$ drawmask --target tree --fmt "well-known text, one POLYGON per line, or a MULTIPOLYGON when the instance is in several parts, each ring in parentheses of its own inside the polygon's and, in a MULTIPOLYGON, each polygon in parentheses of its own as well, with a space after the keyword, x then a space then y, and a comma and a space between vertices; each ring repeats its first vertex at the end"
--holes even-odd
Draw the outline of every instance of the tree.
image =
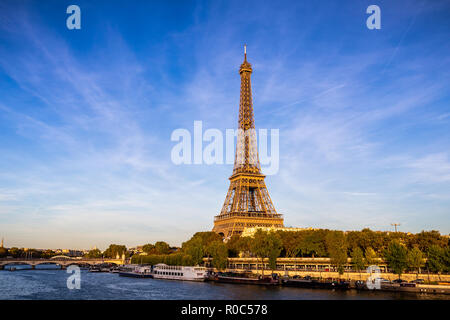
POLYGON ((20 258, 23 254, 23 250, 16 247, 13 247, 9 249, 9 255, 13 256, 15 258, 20 258))
POLYGON ((284 231, 280 231, 276 233, 280 236, 282 242, 282 246, 285 252, 285 256, 288 257, 296 257, 298 253, 299 253, 301 248, 300 246, 301 232, 284 231))
POLYGON ((321 257, 326 256, 326 249, 325 238, 329 230, 306 230, 308 231, 303 231, 304 233, 303 237, 300 239, 299 244, 301 254, 314 257, 315 256, 321 257))
POLYGON ((414 247, 413 249, 408 251, 407 257, 408 267, 411 269, 416 271, 416 278, 418 278, 418 273, 420 272, 420 268, 424 266, 424 256, 422 252, 418 247, 414 247))
POLYGON ((41 256, 44 258, 48 258, 47 259, 52 257, 56 255, 57 255, 54 251, 50 249, 46 249, 46 250, 42 252, 41 256))
POLYGON ((103 254, 105 257, 112 258, 116 258, 117 256, 122 257, 122 255, 127 253, 127 249, 125 245, 121 245, 111 244, 105 251, 103 254))
POLYGON ((269 267, 272 271, 273 272, 277 267, 277 259, 280 255, 282 248, 282 242, 279 235, 273 232, 269 232, 268 234, 267 232, 267 242, 269 247, 268 260, 269 267))
POLYGON ((240 249, 239 243, 240 241, 240 235, 234 235, 226 242, 226 246, 228 251, 228 256, 231 257, 237 257, 239 254, 241 250, 240 249))
POLYGON ((444 271, 448 273, 450 272, 450 247, 448 247, 445 249, 443 263, 444 261, 444 271))
POLYGON ((216 233, 208 231, 210 232, 198 232, 193 235, 190 240, 187 241, 182 244, 182 251, 192 257, 192 261, 194 265, 199 265, 203 263, 203 258, 207 253, 206 249, 209 244, 214 241, 222 241, 222 237, 216 233))
POLYGON ((439 231, 433 230, 431 231, 423 231, 415 235, 413 242, 415 242, 413 244, 417 245, 422 252, 427 252, 428 248, 429 248, 434 245, 441 247, 443 247, 447 245, 448 244, 448 240, 440 235, 439 231))
POLYGON ((238 247, 240 252, 245 256, 247 256, 251 255, 251 246, 252 238, 248 237, 240 237, 238 243, 237 242, 237 247, 238 247))
POLYGON ((377 256, 374 250, 371 247, 367 247, 365 251, 365 258, 367 265, 376 265, 377 263, 377 256))
POLYGON ((149 243, 142 246, 142 251, 149 255, 149 254, 153 254, 156 253, 155 246, 155 245, 149 243))
POLYGON ((194 238, 185 243, 182 244, 183 248, 182 250, 187 254, 191 256, 193 264, 195 265, 199 265, 203 263, 203 258, 205 254, 205 247, 204 247, 200 238, 194 238))
POLYGON ((446 269, 445 256, 445 250, 439 246, 437 245, 433 245, 428 248, 427 255, 427 264, 428 270, 434 273, 437 273, 440 279, 440 273, 444 271, 446 269))
POLYGON ((225 244, 221 241, 215 240, 208 245, 207 250, 208 254, 212 257, 212 266, 218 269, 219 270, 225 269, 227 267, 228 261, 228 250, 225 244))
POLYGON ((6 248, 2 247, 0 247, 0 257, 6 257, 8 254, 8 250, 6 248))
POLYGON ((279 235, 273 232, 268 232, 258 229, 254 235, 250 242, 250 249, 252 253, 261 259, 262 265, 262 274, 264 277, 264 259, 269 257, 269 266, 273 271, 276 267, 276 259, 279 255, 281 251, 282 244, 279 235))
POLYGON ((85 255, 87 258, 100 258, 102 257, 102 253, 99 249, 96 248, 91 250, 85 255))
POLYGON ((326 237, 326 243, 328 255, 329 255, 331 264, 335 266, 340 276, 344 273, 344 267, 347 263, 347 245, 344 233, 341 231, 330 231, 326 237))
POLYGON ((352 263, 354 266, 355 270, 359 272, 360 278, 361 280, 361 269, 362 271, 365 267, 365 262, 363 253, 361 249, 362 248, 357 247, 356 248, 352 250, 351 255, 352 263))
POLYGON ((347 233, 347 239, 349 247, 353 250, 354 248, 359 247, 364 251, 369 247, 373 248, 377 252, 381 252, 384 246, 390 242, 386 241, 388 237, 386 232, 373 231, 368 228, 366 228, 360 231, 351 231, 347 233))
POLYGON ((156 254, 144 255, 133 255, 131 259, 131 263, 136 264, 146 264, 155 265, 160 263, 164 263, 169 265, 186 266, 192 266, 193 264, 192 260, 190 256, 181 252, 171 254, 163 255, 156 254))
POLYGON ((157 254, 168 254, 170 250, 170 247, 168 243, 161 241, 159 241, 155 243, 154 248, 157 254))
POLYGON ((404 272, 408 265, 407 257, 408 251, 406 247, 399 242, 394 240, 390 243, 388 247, 385 251, 385 259, 389 267, 393 272, 394 274, 398 274, 400 280, 400 278, 402 273, 404 272))

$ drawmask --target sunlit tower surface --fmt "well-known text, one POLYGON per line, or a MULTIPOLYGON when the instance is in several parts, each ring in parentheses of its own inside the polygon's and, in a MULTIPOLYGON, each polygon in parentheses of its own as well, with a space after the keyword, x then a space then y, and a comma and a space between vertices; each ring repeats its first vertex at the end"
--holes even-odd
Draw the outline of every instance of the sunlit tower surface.
POLYGON ((235 159, 233 173, 229 179, 230 185, 221 211, 219 215, 215 216, 213 230, 226 238, 228 238, 235 234, 240 234, 247 227, 283 227, 283 219, 282 215, 277 213, 273 205, 264 181, 265 177, 261 172, 258 153, 253 111, 251 88, 251 77, 252 69, 251 64, 247 61, 246 46, 244 46, 244 60, 239 69, 241 80, 239 112, 238 131, 235 159))

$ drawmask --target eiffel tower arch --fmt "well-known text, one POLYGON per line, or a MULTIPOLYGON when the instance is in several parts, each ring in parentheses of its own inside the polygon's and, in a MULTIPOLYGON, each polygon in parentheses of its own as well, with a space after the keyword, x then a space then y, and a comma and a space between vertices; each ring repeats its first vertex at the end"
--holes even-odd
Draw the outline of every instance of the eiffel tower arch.
POLYGON ((229 179, 230 185, 221 211, 219 215, 215 216, 213 230, 227 238, 233 235, 242 233, 244 228, 255 227, 283 227, 283 219, 282 215, 276 212, 264 181, 265 177, 261 172, 258 153, 255 126, 254 121, 251 88, 251 77, 252 69, 251 64, 247 61, 246 48, 245 46, 244 57, 244 61, 241 65, 239 71, 241 79, 239 112, 238 131, 234 166, 233 173, 229 179))

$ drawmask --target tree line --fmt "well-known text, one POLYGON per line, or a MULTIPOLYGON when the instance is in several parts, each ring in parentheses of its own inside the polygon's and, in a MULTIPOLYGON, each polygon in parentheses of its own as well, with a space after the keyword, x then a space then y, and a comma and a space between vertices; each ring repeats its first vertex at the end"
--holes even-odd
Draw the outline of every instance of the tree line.
MULTIPOLYGON (((91 258, 102 258, 131 257, 131 263, 150 264, 165 263, 169 265, 203 265, 203 258, 208 258, 212 266, 218 269, 226 269, 229 257, 254 257, 263 260, 267 258, 270 269, 276 269, 276 262, 278 257, 327 257, 338 272, 342 274, 350 257, 354 270, 363 271, 367 266, 378 264, 380 258, 384 260, 393 272, 400 275, 406 271, 414 271, 418 272, 423 268, 433 273, 450 273, 450 255, 449 238, 441 235, 438 231, 423 231, 416 234, 397 232, 385 232, 373 231, 367 228, 360 231, 352 231, 346 232, 324 229, 293 231, 283 231, 267 232, 259 230, 251 237, 232 236, 226 243, 218 234, 211 232, 197 232, 187 241, 182 244, 181 248, 171 247, 168 243, 160 241, 143 245, 142 249, 145 255, 135 254, 122 245, 112 244, 103 252, 98 249, 90 250, 84 257, 91 258)), ((23 257, 25 253, 22 249, 14 248, 8 250, 0 247, 0 257, 11 255, 15 257, 23 257)), ((50 257, 57 254, 50 250, 44 251, 30 250, 26 254, 36 258, 41 257, 50 257)))
POLYGON ((318 230, 288 231, 267 232, 259 230, 251 237, 232 236, 225 244, 219 235, 213 232, 198 232, 189 240, 183 243, 181 248, 173 253, 151 253, 146 256, 134 256, 132 261, 136 263, 146 263, 153 264, 160 263, 184 265, 202 265, 204 258, 210 258, 211 265, 219 269, 224 269, 227 265, 227 257, 254 257, 262 260, 268 259, 269 269, 276 270, 276 262, 278 257, 325 257, 330 258, 330 262, 341 275, 350 257, 354 270, 361 271, 371 265, 377 265, 381 257, 393 272, 400 275, 406 271, 419 271, 422 267, 433 273, 450 272, 450 258, 449 237, 441 236, 438 231, 426 231, 416 234, 397 232, 378 232, 368 229, 346 232, 323 229, 318 230))
POLYGON ((31 249, 27 249, 21 248, 13 247, 8 249, 6 248, 0 248, 0 258, 2 258, 10 256, 14 258, 43 258, 47 259, 57 255, 59 254, 50 249, 44 250, 31 249))

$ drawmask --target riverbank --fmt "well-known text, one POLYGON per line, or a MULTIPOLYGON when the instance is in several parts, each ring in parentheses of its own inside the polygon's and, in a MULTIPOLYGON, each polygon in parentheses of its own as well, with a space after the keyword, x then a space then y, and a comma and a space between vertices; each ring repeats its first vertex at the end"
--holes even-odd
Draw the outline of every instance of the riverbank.
MULTIPOLYGON (((293 277, 295 276, 304 277, 325 278, 342 279, 354 281, 360 280, 365 281, 372 275, 364 271, 360 272, 344 272, 341 276, 338 272, 330 271, 319 271, 309 270, 305 271, 297 270, 282 270, 278 269, 273 271, 273 272, 278 274, 280 277, 285 276, 293 277)), ((414 273, 406 273, 401 275, 400 279, 408 282, 416 280, 417 278, 422 279, 428 282, 450 282, 450 275, 447 274, 443 275, 422 273, 418 275, 414 273)), ((227 268, 226 272, 251 272, 255 274, 261 274, 263 270, 259 269, 237 268, 227 268)), ((381 278, 393 281, 399 278, 398 275, 388 272, 382 272, 378 274, 381 278)), ((271 274, 273 270, 268 269, 264 270, 264 274, 271 274)))

